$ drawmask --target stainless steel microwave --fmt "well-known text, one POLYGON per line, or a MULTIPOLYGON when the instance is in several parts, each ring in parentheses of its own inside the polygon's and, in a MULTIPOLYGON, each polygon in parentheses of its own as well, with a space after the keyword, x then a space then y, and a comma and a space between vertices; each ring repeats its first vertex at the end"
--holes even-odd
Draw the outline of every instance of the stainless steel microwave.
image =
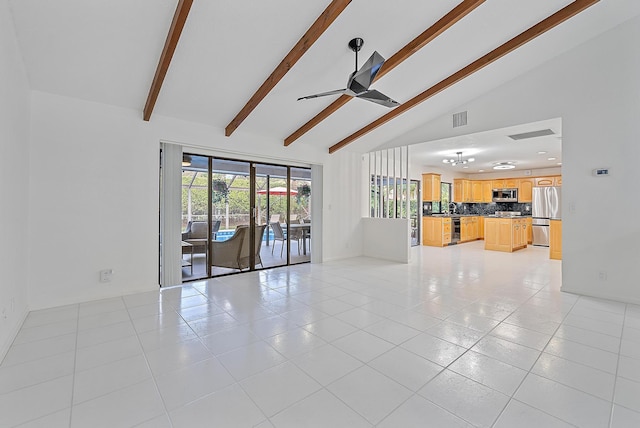
POLYGON ((501 189, 492 189, 492 198, 493 202, 518 202, 518 188, 503 188, 501 189))

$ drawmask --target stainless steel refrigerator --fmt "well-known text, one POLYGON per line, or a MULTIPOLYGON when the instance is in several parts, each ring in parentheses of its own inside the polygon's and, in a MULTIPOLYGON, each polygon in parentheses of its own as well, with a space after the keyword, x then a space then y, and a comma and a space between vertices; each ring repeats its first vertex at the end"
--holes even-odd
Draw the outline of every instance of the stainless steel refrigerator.
POLYGON ((550 220, 555 219, 561 219, 561 187, 533 187, 532 214, 533 246, 549 246, 549 236, 550 220))

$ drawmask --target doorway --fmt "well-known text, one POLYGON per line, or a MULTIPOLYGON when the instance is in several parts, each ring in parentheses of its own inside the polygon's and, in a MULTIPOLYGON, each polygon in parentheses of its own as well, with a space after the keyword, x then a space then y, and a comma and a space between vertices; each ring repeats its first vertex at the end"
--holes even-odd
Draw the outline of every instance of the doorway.
POLYGON ((247 161, 187 153, 183 153, 182 176, 182 223, 181 250, 182 278, 184 282, 219 276, 307 262, 311 260, 311 232, 312 226, 310 212, 311 190, 311 169, 307 168, 247 161))

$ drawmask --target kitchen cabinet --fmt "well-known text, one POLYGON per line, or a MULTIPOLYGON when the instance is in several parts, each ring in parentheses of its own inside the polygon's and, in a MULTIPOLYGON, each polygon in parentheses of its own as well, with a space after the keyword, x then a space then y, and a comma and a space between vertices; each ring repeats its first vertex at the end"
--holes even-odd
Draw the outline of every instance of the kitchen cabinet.
POLYGON ((525 219, 512 219, 512 231, 513 237, 512 241, 513 249, 517 249, 526 247, 527 243, 527 233, 526 229, 527 227, 525 219))
POLYGON ((491 203, 493 198, 493 194, 492 189, 493 191, 492 182, 489 180, 484 180, 486 181, 482 181, 482 191, 483 197, 482 202, 485 203, 491 203))
POLYGON ((431 217, 423 217, 423 245, 428 246, 433 246, 442 247, 448 245, 451 241, 451 218, 431 217))
POLYGON ((472 180, 474 181, 471 181, 471 194, 472 202, 476 203, 480 203, 485 202, 484 196, 483 185, 483 181, 476 180, 472 180))
POLYGON ((471 189, 471 184, 470 180, 466 179, 454 179, 454 192, 452 200, 457 203, 468 202, 472 202, 471 189))
POLYGON ((505 179, 504 182, 504 187, 507 188, 517 188, 518 186, 518 182, 519 180, 509 178, 511 179, 505 179))
POLYGON ((554 186, 562 186, 562 176, 557 176, 555 177, 554 178, 554 186))
POLYGON ((460 222, 461 231, 460 232, 460 242, 464 242, 473 241, 478 239, 479 231, 478 221, 479 221, 477 216, 471 216, 469 217, 461 217, 460 222))
POLYGON ((528 244, 532 244, 533 240, 533 236, 532 219, 531 217, 528 217, 526 220, 527 241, 528 244))
POLYGON ((518 201, 522 203, 528 202, 532 202, 532 197, 533 179, 518 179, 518 201))
POLYGON ((562 220, 550 220, 550 235, 549 239, 550 249, 550 259, 561 260, 562 258, 562 220))
POLYGON ((485 220, 485 249, 506 252, 512 252, 526 247, 526 219, 495 218, 487 217, 485 220))
POLYGON ((470 222, 470 218, 468 217, 464 217, 460 219, 460 242, 464 242, 472 240, 471 239, 470 222))
POLYGON ((478 217, 478 239, 483 240, 484 240, 485 235, 484 230, 484 217, 478 217))
POLYGON ((505 188, 505 184, 504 180, 492 180, 492 188, 494 189, 498 189, 505 188))
POLYGON ((538 177, 534 179, 535 181, 535 186, 538 187, 553 186, 554 184, 554 177, 538 177))
POLYGON ((481 218, 482 217, 480 217, 475 216, 471 218, 472 227, 471 232, 471 236, 473 240, 475 240, 479 239, 479 222, 481 218))
POLYGON ((422 174, 423 187, 422 188, 422 200, 427 202, 436 201, 440 201, 441 197, 441 175, 439 174, 427 173, 429 174, 422 174))

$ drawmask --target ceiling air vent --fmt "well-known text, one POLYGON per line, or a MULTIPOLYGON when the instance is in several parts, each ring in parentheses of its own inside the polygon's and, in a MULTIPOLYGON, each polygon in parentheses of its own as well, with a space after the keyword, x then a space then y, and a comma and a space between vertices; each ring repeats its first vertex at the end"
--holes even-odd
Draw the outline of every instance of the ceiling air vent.
POLYGON ((545 130, 541 130, 523 133, 519 134, 509 135, 508 137, 514 140, 520 140, 538 137, 546 136, 550 135, 554 135, 554 132, 550 129, 543 129, 545 130))
POLYGON ((467 111, 463 111, 465 112, 461 112, 453 114, 453 128, 459 127, 467 125, 467 111))

